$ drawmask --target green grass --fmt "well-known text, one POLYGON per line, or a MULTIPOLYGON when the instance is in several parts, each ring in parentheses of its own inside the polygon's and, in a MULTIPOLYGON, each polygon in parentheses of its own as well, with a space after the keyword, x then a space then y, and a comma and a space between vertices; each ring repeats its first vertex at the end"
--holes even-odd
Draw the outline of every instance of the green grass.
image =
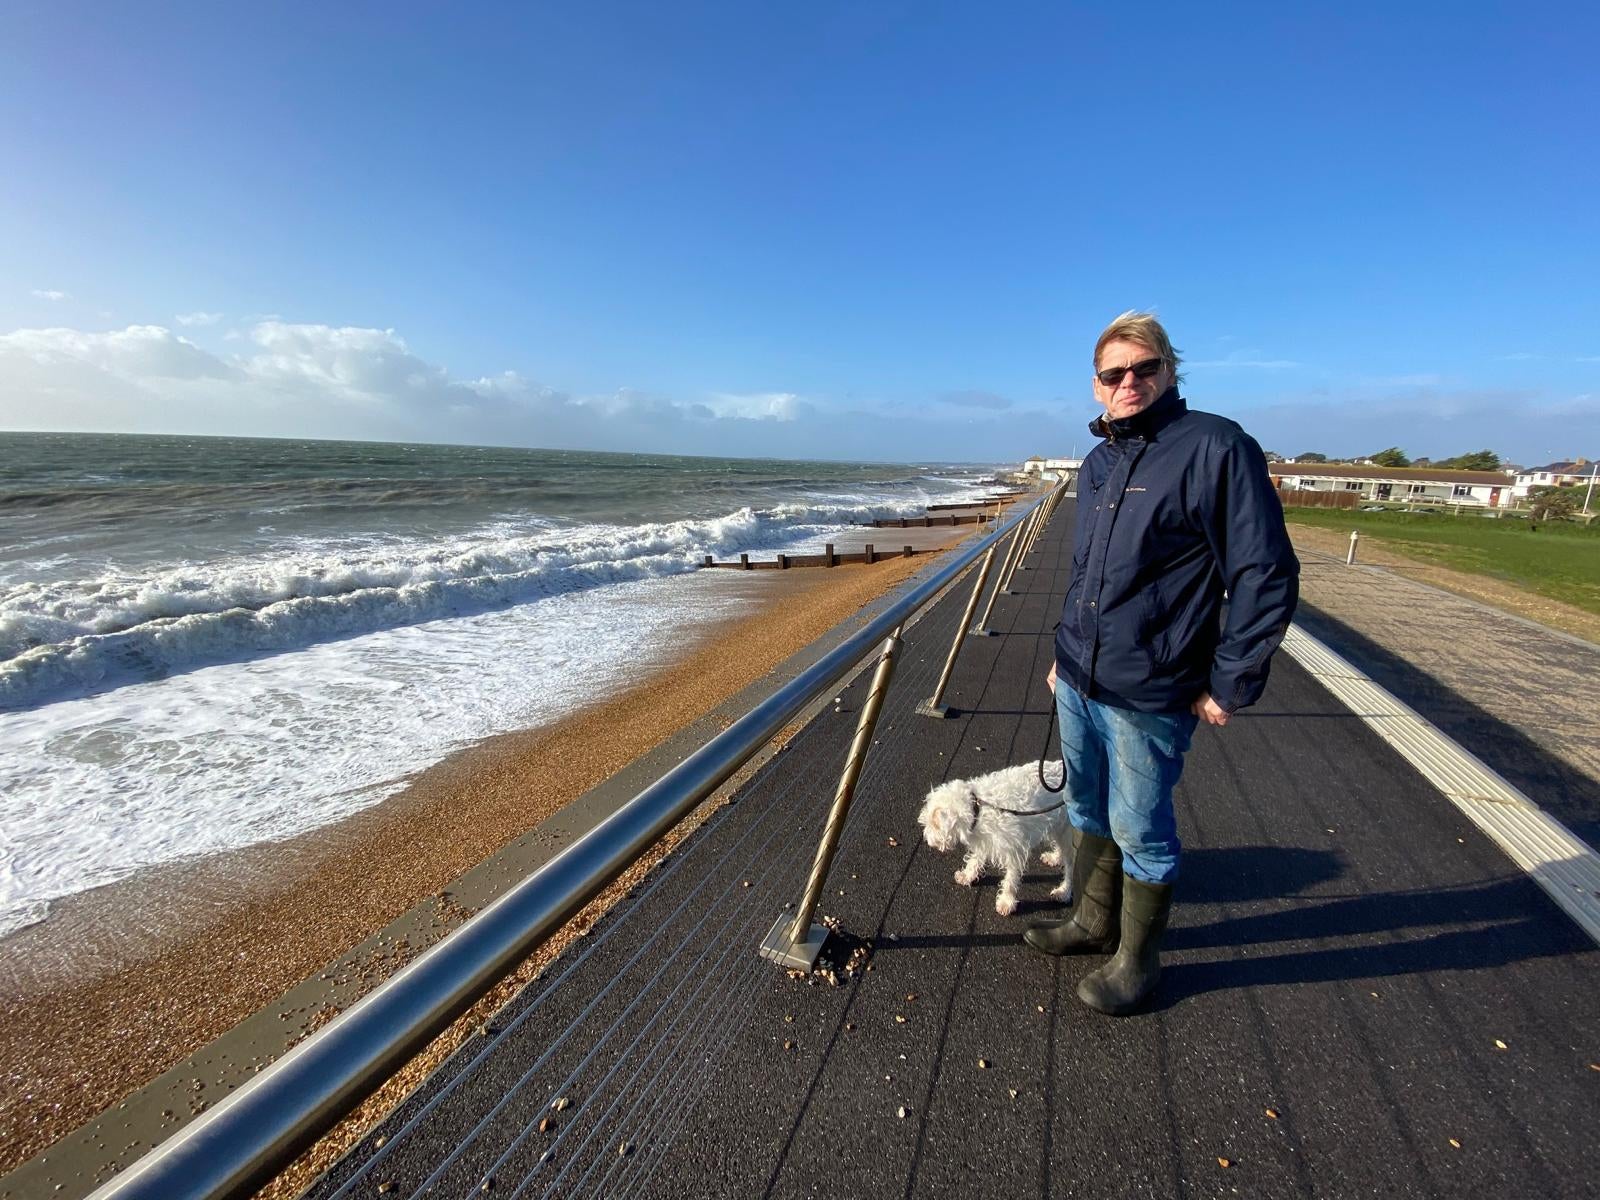
POLYGON ((1595 614, 1600 614, 1600 525, 1583 526, 1565 522, 1533 522, 1520 518, 1491 519, 1467 510, 1461 515, 1321 509, 1290 506, 1284 510, 1289 522, 1361 534, 1404 556, 1452 569, 1500 579, 1595 614))

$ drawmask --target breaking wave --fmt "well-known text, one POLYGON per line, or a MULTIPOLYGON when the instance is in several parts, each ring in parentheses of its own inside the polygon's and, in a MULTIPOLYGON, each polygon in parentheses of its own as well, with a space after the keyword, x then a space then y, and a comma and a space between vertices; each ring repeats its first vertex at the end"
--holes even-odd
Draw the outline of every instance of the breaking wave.
POLYGON ((887 505, 848 496, 759 510, 745 507, 717 518, 636 525, 496 525, 446 540, 366 539, 331 548, 327 542, 300 551, 167 567, 136 575, 109 572, 95 579, 24 583, 0 589, 0 710, 25 708, 62 698, 155 679, 206 665, 250 659, 425 621, 465 616, 611 583, 668 576, 695 570, 706 553, 719 557, 806 541, 829 528, 908 513, 908 497, 887 505))

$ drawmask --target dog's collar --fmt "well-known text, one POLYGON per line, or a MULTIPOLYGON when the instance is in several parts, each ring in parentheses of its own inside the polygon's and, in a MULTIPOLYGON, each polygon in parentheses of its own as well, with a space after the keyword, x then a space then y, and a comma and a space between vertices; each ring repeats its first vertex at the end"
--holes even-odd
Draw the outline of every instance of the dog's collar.
POLYGON ((968 794, 974 804, 973 814, 968 832, 975 830, 981 808, 986 808, 1016 816, 1030 816, 1047 814, 1065 806, 1065 800, 1059 800, 1054 804, 1045 808, 1036 810, 1019 810, 1009 808, 982 800, 974 789, 968 788, 968 794))

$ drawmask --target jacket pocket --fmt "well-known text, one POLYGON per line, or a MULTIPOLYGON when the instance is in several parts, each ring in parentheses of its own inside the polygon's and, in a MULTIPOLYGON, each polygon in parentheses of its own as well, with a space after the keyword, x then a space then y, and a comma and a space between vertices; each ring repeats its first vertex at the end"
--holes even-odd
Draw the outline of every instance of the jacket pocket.
POLYGON ((1164 666, 1169 664, 1171 656, 1171 644, 1170 629, 1173 615, 1168 611, 1158 580, 1148 585, 1141 593, 1141 642, 1149 655, 1153 665, 1164 666))

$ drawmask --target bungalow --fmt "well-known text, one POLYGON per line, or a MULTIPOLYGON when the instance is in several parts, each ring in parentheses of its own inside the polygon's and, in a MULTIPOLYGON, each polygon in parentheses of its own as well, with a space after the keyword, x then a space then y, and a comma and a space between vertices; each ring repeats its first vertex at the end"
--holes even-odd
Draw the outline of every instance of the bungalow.
POLYGON ((1399 468, 1337 463, 1320 464, 1279 462, 1268 464, 1269 473, 1280 491, 1341 491, 1355 493, 1363 501, 1499 507, 1512 503, 1512 477, 1505 472, 1426 468, 1399 468))

